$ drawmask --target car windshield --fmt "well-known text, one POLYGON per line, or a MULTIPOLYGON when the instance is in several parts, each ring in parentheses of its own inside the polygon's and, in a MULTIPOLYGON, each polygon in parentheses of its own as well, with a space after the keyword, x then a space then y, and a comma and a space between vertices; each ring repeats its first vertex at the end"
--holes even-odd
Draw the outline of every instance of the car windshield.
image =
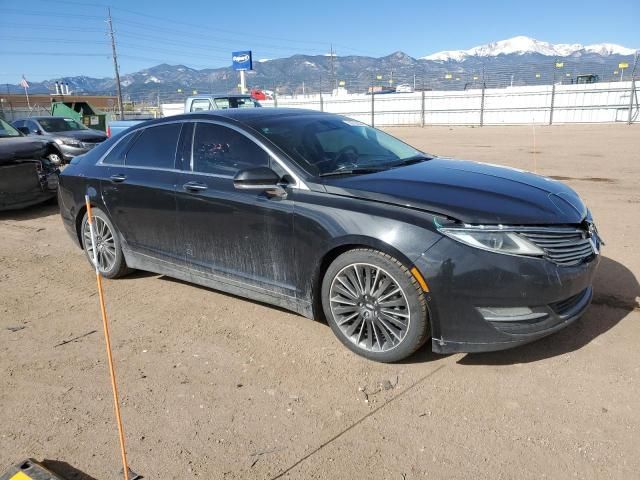
POLYGON ((274 118, 257 122, 254 126, 286 153, 303 168, 314 175, 324 176, 336 174, 355 174, 383 170, 408 163, 429 158, 428 156, 399 140, 383 132, 356 121, 339 116, 317 115, 305 115, 292 117, 274 118))
POLYGON ((16 129, 12 126, 6 122, 4 120, 0 119, 0 138, 13 137, 19 137, 23 135, 16 129))
POLYGON ((69 118, 56 117, 46 118, 37 119, 42 128, 47 132, 64 132, 78 130, 83 130, 87 129, 85 126, 74 120, 69 118))

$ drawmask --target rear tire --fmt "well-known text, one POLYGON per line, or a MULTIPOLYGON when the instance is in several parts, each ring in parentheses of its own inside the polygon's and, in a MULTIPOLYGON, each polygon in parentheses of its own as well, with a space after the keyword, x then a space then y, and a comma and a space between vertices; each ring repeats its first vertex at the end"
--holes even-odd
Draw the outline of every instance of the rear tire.
POLYGON ((373 249, 355 249, 342 254, 333 261, 325 273, 322 284, 321 296, 323 309, 328 322, 334 333, 342 343, 354 352, 369 359, 381 362, 394 362, 407 358, 425 344, 430 334, 426 301, 422 289, 407 267, 391 256, 373 249))
MULTIPOLYGON (((106 278, 113 279, 121 277, 127 274, 131 271, 127 265, 122 251, 120 239, 117 231, 105 212, 96 207, 92 207, 92 213, 94 230, 98 247, 98 265, 101 275, 106 278)), ((93 252, 88 222, 88 216, 85 212, 81 226, 81 234, 82 244, 89 263, 94 267, 93 258, 93 252)))

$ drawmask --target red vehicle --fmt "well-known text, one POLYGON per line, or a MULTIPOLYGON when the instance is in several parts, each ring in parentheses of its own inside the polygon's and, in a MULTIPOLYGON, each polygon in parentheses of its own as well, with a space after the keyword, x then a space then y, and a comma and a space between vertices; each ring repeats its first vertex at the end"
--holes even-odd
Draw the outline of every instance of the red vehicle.
POLYGON ((256 100, 269 100, 273 99, 273 97, 272 92, 260 90, 261 89, 252 89, 250 93, 252 98, 256 100))

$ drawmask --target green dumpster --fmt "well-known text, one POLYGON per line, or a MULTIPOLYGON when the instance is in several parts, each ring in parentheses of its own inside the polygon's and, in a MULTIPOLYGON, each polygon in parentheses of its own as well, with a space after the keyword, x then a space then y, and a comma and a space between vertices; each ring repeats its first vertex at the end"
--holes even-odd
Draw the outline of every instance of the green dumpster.
POLYGON ((52 102, 51 113, 54 116, 60 116, 74 119, 89 128, 106 132, 106 118, 107 114, 94 107, 87 102, 79 101, 74 102, 52 102))

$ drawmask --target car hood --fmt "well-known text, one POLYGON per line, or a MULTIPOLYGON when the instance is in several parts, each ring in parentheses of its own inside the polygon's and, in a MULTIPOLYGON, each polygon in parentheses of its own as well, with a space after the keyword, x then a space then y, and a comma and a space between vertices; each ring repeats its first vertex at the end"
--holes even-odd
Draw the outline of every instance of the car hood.
POLYGON ((73 131, 57 132, 51 132, 50 135, 55 138, 56 137, 62 137, 73 138, 85 142, 89 142, 96 143, 101 142, 107 139, 107 135, 103 132, 95 130, 71 130, 73 131))
POLYGON ((13 137, 9 138, 5 137, 0 138, 0 163, 3 164, 11 163, 18 160, 33 159, 41 159, 46 151, 47 141, 30 137, 22 136, 20 137, 13 137))
POLYGON ((577 194, 571 188, 555 180, 512 168, 469 161, 440 158, 435 158, 420 163, 370 174, 331 178, 326 179, 325 186, 329 193, 385 202, 407 207, 420 209, 445 215, 470 224, 507 224, 517 225, 578 224, 587 216, 587 209, 577 194))

